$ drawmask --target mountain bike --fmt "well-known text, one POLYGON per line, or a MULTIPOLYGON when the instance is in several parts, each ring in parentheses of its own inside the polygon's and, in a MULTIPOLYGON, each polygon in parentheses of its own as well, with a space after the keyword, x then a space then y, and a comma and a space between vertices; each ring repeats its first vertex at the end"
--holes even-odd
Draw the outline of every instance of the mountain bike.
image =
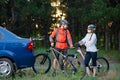
MULTIPOLYGON (((72 63, 73 61, 72 61, 71 57, 73 57, 73 55, 67 55, 66 56, 62 54, 62 52, 59 52, 58 50, 56 50, 56 48, 53 47, 50 47, 50 49, 49 50, 47 50, 47 54, 51 54, 51 52, 54 58, 56 58, 57 59, 58 65, 60 70, 62 70, 62 68, 61 67, 63 67, 64 70, 64 72, 67 76, 76 73, 77 70, 73 63, 72 63), (56 57, 55 53, 58 53, 59 54, 59 59, 56 57), (62 58, 60 59, 60 57, 62 58), (64 62, 62 62, 64 60, 64 62), (64 64, 64 65, 63 64, 64 64), (63 66, 62 65, 63 65, 63 66)), ((56 76, 56 73, 55 74, 53 74, 53 76, 56 76)))
POLYGON ((38 74, 44 74, 48 72, 50 70, 51 66, 51 61, 48 55, 44 53, 40 53, 36 55, 35 56, 35 60, 34 67, 32 67, 34 72, 38 74))
MULTIPOLYGON (((72 62, 72 64, 73 62, 76 67, 76 70, 79 70, 76 72, 80 72, 78 73, 83 75, 81 75, 81 79, 83 79, 86 74, 86 73, 81 73, 80 69, 79 71, 81 64, 80 65, 80 61, 84 63, 82 65, 84 68, 82 70, 84 71, 82 72, 86 72, 85 71, 84 59, 85 59, 84 55, 86 52, 81 49, 80 46, 76 46, 78 47, 73 49, 77 49, 74 55, 73 54, 71 58, 73 59, 72 62), (78 56, 78 54, 79 54, 79 55, 78 56)), ((104 57, 99 57, 98 55, 97 60, 97 73, 96 71, 97 74, 95 75, 100 76, 105 75, 109 70, 109 64, 108 60, 104 57)), ((89 63, 89 68, 91 72, 93 72, 92 59, 91 59, 89 63)), ((70 54, 72 51, 69 51, 70 54)))
MULTIPOLYGON (((35 73, 40 74, 44 74, 48 72, 50 70, 51 66, 51 60, 47 54, 45 53, 39 52, 41 53, 38 53, 34 55, 35 57, 35 62, 33 67, 32 68, 35 73)), ((34 46, 35 49, 35 42, 38 40, 42 40, 45 38, 43 37, 39 37, 41 38, 38 37, 36 38, 32 38, 34 46)))

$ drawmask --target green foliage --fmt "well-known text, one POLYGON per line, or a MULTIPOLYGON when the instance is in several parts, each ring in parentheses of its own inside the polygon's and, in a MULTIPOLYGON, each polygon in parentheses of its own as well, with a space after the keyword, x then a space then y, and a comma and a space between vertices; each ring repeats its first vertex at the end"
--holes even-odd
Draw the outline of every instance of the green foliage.
POLYGON ((108 6, 107 2, 106 4, 103 0, 94 0, 93 5, 92 3, 91 14, 92 18, 98 20, 98 24, 106 24, 111 21, 118 20, 119 20, 118 17, 120 13, 120 11, 119 13, 120 7, 118 7, 119 5, 118 3, 118 6, 114 7, 115 8, 108 6))
POLYGON ((103 17, 104 17, 104 13, 106 9, 106 4, 101 0, 95 0, 93 4, 92 5, 91 14, 94 19, 99 19, 103 17))
MULTIPOLYGON (((66 6, 66 9, 64 6, 63 8, 68 15, 67 14, 67 18, 70 24, 70 28, 74 37, 75 40, 74 41, 80 40, 86 32, 87 31, 85 31, 88 24, 95 24, 97 27, 97 34, 99 34, 98 38, 103 40, 98 41, 100 42, 98 46, 103 48, 105 43, 105 33, 109 33, 113 34, 112 38, 117 37, 116 36, 115 34, 118 34, 120 18, 120 4, 118 0, 113 0, 113 4, 111 1, 111 0, 74 0, 62 0, 60 4, 66 6), (108 27, 111 29, 106 30, 105 27, 108 26, 109 21, 113 23, 111 27, 108 27)), ((51 2, 51 0, 10 0, 0 0, 0 25, 2 25, 18 35, 23 35, 26 37, 37 36, 36 34, 43 35, 44 35, 48 38, 49 26, 50 27, 52 23, 51 14, 52 8, 50 4, 51 2), (38 26, 38 28, 36 28, 36 23, 38 26), (24 35, 25 33, 27 35, 24 35)), ((113 45, 113 46, 118 47, 118 39, 117 41, 115 38, 113 42, 113 39, 112 39, 113 45), (116 43, 117 45, 115 45, 116 43)), ((46 43, 47 45, 47 42, 48 39, 47 38, 46 43)), ((110 42, 107 43, 110 44, 110 42)), ((55 20, 54 22, 56 22, 55 20)))
POLYGON ((101 48, 98 52, 98 56, 102 56, 107 58, 109 60, 107 61, 114 62, 119 62, 120 60, 120 56, 119 51, 115 50, 112 50, 106 51, 102 49, 101 48))
POLYGON ((116 5, 116 7, 114 7, 108 6, 108 2, 107 4, 104 0, 93 0, 93 3, 91 0, 90 3, 88 2, 85 3, 85 1, 80 1, 76 0, 73 2, 72 2, 69 0, 68 6, 69 8, 68 7, 68 12, 70 16, 78 18, 81 24, 84 24, 86 22, 93 22, 97 20, 98 22, 95 24, 102 24, 100 25, 106 24, 110 21, 113 20, 117 20, 115 19, 119 20, 118 17, 120 13, 120 8, 119 6, 120 4, 116 5), (77 6, 79 3, 79 7, 77 6))
POLYGON ((6 16, 7 14, 7 10, 5 8, 5 4, 6 6, 7 0, 2 0, 0 0, 0 7, 1 5, 0 10, 0 15, 3 15, 1 16, 0 17, 0 21, 3 22, 5 22, 3 21, 8 18, 6 16), (6 1, 6 4, 5 2, 3 1, 6 1))
MULTIPOLYGON (((27 37, 29 37, 34 34, 32 34, 32 29, 33 31, 37 30, 35 29, 36 24, 38 24, 38 30, 41 32, 38 34, 42 35, 45 34, 42 29, 48 26, 50 26, 51 18, 51 11, 50 0, 29 0, 31 1, 25 0, 0 0, 0 7, 1 5, 0 10, 1 10, 0 15, 3 15, 1 16, 0 17, 0 24, 6 27, 7 28, 9 28, 13 32, 19 35, 24 35, 25 33, 27 37)), ((48 28, 47 30, 49 30, 48 28)))
MULTIPOLYGON (((16 7, 22 14, 28 16, 29 15, 33 16, 32 15, 42 16, 40 17, 46 17, 44 16, 45 14, 45 13, 49 13, 50 9, 48 8, 50 8, 49 3, 50 5, 50 1, 48 0, 44 0, 40 1, 40 0, 39 1, 35 0, 37 1, 31 0, 28 2, 26 1, 28 0, 25 1, 21 0, 17 0, 19 1, 16 1, 16 5, 18 5, 16 7)), ((48 15, 46 15, 46 16, 47 16, 48 15)))
POLYGON ((115 8, 111 8, 109 9, 109 13, 110 15, 112 20, 116 21, 120 19, 120 4, 118 4, 115 8))
MULTIPOLYGON (((76 40, 80 37, 78 37, 79 35, 78 34, 82 35, 87 33, 84 31, 86 30, 86 26, 91 23, 96 25, 97 27, 96 34, 97 34, 99 38, 98 41, 100 45, 97 46, 101 48, 102 48, 107 45, 112 45, 112 43, 110 42, 109 41, 111 41, 113 42, 113 45, 116 46, 116 47, 120 45, 114 45, 116 43, 118 43, 118 41, 114 42, 116 41, 112 40, 112 37, 114 38, 115 37, 120 37, 115 35, 112 33, 114 33, 118 34, 119 31, 118 28, 119 30, 120 15, 119 16, 120 12, 120 3, 117 1, 113 1, 113 2, 106 0, 75 0, 74 2, 70 0, 67 0, 66 2, 68 6, 68 18, 70 22, 72 27, 71 27, 73 31, 76 36, 73 38, 76 40), (108 41, 109 42, 105 43, 106 39, 106 36, 107 38, 109 33, 109 35, 112 34, 113 34, 110 38, 111 38, 111 40, 108 39, 108 41), (112 23, 111 26, 107 25, 111 22, 112 23), (107 35, 106 35, 104 34, 108 34, 107 35), (78 6, 79 4, 79 8, 78 6), (102 42, 101 40, 102 38, 102 42), (115 6, 112 6, 113 5, 115 6)), ((114 46, 112 46, 108 46, 110 48, 114 46)))

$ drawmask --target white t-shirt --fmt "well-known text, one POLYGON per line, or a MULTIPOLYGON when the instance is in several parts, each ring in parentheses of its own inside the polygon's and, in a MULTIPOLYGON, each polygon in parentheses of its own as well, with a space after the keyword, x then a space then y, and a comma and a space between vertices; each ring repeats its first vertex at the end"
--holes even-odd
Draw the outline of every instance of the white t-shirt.
POLYGON ((80 41, 78 42, 83 45, 83 43, 86 47, 86 51, 89 52, 97 52, 98 51, 96 47, 97 38, 95 33, 87 33, 85 37, 80 41))

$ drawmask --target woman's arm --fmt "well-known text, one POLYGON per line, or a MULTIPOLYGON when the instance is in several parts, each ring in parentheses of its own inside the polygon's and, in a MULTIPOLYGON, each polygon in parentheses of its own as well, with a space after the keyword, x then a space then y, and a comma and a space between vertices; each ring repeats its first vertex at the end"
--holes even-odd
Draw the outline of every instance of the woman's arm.
POLYGON ((91 38, 92 39, 88 41, 85 45, 88 47, 94 44, 96 44, 97 39, 96 34, 93 34, 91 38))
POLYGON ((86 35, 83 39, 78 42, 80 45, 84 45, 86 42, 87 33, 86 35))

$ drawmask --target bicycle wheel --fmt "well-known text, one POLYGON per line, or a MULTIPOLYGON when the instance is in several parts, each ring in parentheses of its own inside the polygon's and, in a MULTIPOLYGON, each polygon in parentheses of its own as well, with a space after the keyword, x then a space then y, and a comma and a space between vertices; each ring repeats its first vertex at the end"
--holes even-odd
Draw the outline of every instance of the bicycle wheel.
POLYGON ((34 67, 32 67, 34 72, 37 73, 44 74, 48 72, 50 70, 51 66, 51 61, 48 55, 44 54, 39 54, 35 56, 36 59, 35 60, 34 67))
POLYGON ((98 76, 106 75, 106 74, 109 70, 109 63, 106 58, 102 57, 98 57, 97 60, 97 71, 96 69, 97 73, 97 77, 98 76))
POLYGON ((85 67, 83 61, 82 61, 76 57, 75 59, 75 55, 68 55, 67 59, 68 57, 68 60, 65 66, 65 71, 67 75, 72 74, 76 75, 76 74, 81 76, 81 79, 85 74, 85 67))

